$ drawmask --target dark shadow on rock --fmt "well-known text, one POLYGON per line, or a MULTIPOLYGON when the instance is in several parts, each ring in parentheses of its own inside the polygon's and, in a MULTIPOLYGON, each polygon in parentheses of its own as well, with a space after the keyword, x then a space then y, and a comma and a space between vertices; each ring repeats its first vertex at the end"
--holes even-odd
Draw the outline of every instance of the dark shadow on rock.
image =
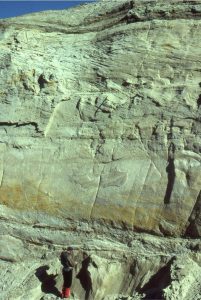
POLYGON ((45 265, 40 267, 36 270, 35 275, 41 282, 41 288, 42 292, 46 293, 47 294, 52 294, 58 297, 62 296, 56 287, 56 282, 55 278, 58 276, 53 274, 48 274, 47 271, 49 268, 49 266, 45 265))
POLYGON ((197 104, 198 108, 201 106, 201 94, 200 94, 197 100, 197 104))
POLYGON ((151 300, 162 300, 164 299, 163 294, 163 289, 164 289, 171 284, 170 268, 172 263, 174 259, 171 259, 170 261, 155 274, 150 278, 149 282, 144 285, 139 291, 140 293, 144 293, 146 296, 142 299, 151 300))
POLYGON ((77 275, 76 276, 80 281, 81 286, 82 286, 85 291, 85 300, 89 300, 93 290, 92 283, 91 275, 88 269, 89 265, 92 264, 96 269, 97 267, 97 265, 92 261, 91 257, 84 253, 83 256, 82 266, 77 275))
POLYGON ((189 221, 189 224, 186 230, 185 235, 186 236, 188 236, 192 238, 199 238, 200 235, 199 230, 199 224, 201 224, 201 190, 197 198, 193 209, 188 221, 189 221))

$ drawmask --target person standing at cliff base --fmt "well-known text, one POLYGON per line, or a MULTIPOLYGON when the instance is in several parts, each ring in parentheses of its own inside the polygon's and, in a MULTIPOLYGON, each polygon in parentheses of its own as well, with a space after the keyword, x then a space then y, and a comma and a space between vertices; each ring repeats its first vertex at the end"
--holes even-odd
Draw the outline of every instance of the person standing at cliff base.
POLYGON ((74 260, 74 256, 73 249, 72 247, 68 247, 66 250, 61 253, 60 260, 63 267, 62 269, 63 281, 62 294, 62 298, 69 298, 70 296, 71 291, 70 289, 72 284, 73 270, 74 266, 75 268, 76 263, 74 260))

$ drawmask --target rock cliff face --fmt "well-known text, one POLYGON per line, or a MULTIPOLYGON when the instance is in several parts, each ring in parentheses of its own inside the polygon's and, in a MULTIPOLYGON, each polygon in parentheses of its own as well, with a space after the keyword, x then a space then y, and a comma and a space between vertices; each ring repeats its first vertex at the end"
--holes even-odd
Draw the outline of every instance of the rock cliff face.
MULTIPOLYGON (((0 214, 2 225, 1 254, 2 299, 40 299, 50 299, 41 290, 37 269, 46 262, 55 273, 59 265, 54 259, 64 245, 72 244, 77 248, 89 250, 98 262, 99 268, 91 271, 94 278, 94 299, 119 299, 121 293, 137 299, 141 297, 134 292, 146 294, 147 299, 200 299, 200 245, 198 239, 201 235, 201 67, 201 1, 125 1, 108 1, 85 5, 68 10, 43 12, 0 21, 0 214), (185 251, 186 268, 181 263, 185 251), (14 278, 17 272, 23 274, 22 278, 14 278), (189 290, 189 285, 195 288, 189 290)), ((83 298, 83 291, 75 284, 75 297, 83 298)))

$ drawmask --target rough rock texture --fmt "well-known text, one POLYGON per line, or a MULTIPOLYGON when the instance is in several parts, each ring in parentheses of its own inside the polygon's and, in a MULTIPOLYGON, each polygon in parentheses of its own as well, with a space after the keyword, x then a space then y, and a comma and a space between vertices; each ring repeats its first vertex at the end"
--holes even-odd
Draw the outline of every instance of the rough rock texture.
MULTIPOLYGON (((76 259, 79 263, 74 275, 78 273, 81 266, 82 250, 88 251, 98 268, 91 265, 89 269, 93 284, 93 300, 123 300, 128 299, 138 300, 143 299, 190 300, 201 300, 201 283, 200 279, 201 269, 201 241, 197 239, 190 239, 167 237, 159 237, 142 233, 135 233, 130 230, 110 226, 106 227, 103 223, 95 222, 91 224, 81 221, 65 220, 37 213, 14 212, 8 208, 1 210, 1 234, 3 235, 0 246, 0 300, 21 300, 25 299, 36 300, 42 299, 44 300, 57 299, 58 291, 61 291, 62 282, 59 257, 63 246, 71 244, 75 249, 76 259)), ((85 294, 78 279, 74 278, 72 299, 83 300, 85 294)))
POLYGON ((127 223, 135 229, 163 234, 183 235, 189 226, 193 227, 189 234, 200 235, 200 206, 196 209, 199 200, 201 181, 200 149, 201 145, 200 108, 201 87, 200 72, 200 1, 175 1, 167 5, 163 2, 148 1, 132 2, 107 2, 81 7, 69 11, 47 12, 1 21, 1 106, 0 127, 1 149, 1 203, 13 208, 44 211, 56 215, 75 218, 112 220, 127 223))
MULTIPOLYGON (((1 280, 0 295, 3 299, 54 299, 54 291, 46 292, 40 281, 41 266, 50 265, 49 274, 58 273, 59 261, 55 262, 55 257, 65 244, 73 244, 76 248, 89 250, 97 261, 98 270, 91 270, 94 281, 94 299, 139 299, 144 293, 146 299, 200 299, 200 242, 197 238, 201 236, 201 87, 200 73, 201 69, 201 1, 121 1, 107 1, 95 4, 85 5, 69 10, 44 12, 0 21, 0 220, 2 221, 0 247, 1 280), (184 261, 184 273, 181 272, 180 261, 183 251, 187 257, 184 261)), ((85 297, 81 288, 76 282, 74 299, 85 297)), ((60 274, 57 278, 57 284, 61 285, 60 274)), ((79 261, 82 254, 77 253, 79 261)))

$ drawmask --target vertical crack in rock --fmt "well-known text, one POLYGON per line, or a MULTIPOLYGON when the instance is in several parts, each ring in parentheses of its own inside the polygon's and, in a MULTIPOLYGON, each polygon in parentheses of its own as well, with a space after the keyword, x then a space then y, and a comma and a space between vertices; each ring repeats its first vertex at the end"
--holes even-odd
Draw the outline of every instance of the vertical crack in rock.
POLYGON ((76 109, 77 109, 79 114, 80 120, 84 121, 83 115, 81 109, 81 96, 76 105, 76 109))
MULTIPOLYGON (((5 151, 3 151, 3 154, 1 160, 2 165, 2 169, 0 173, 1 177, 0 178, 0 189, 2 187, 4 176, 5 171, 4 166, 5 162, 4 164, 5 156, 5 151)), ((6 146, 4 143, 5 147, 6 147, 6 146)))
MULTIPOLYGON (((197 100, 197 107, 199 108, 201 105, 201 94, 200 94, 197 100)), ((199 86, 201 89, 201 83, 200 81, 199 86)))
POLYGON ((2 174, 0 180, 0 189, 2 187, 4 175, 4 168, 3 166, 2 174))
POLYGON ((94 207, 96 203, 97 198, 100 188, 102 177, 103 172, 104 168, 104 166, 100 174, 99 179, 98 185, 97 188, 96 194, 94 198, 94 201, 92 205, 91 210, 89 217, 91 219, 93 213, 94 207))
POLYGON ((173 136, 173 131, 174 123, 173 116, 170 121, 170 131, 168 135, 168 140, 169 138, 170 144, 168 150, 168 164, 166 169, 168 180, 166 191, 164 199, 164 204, 170 204, 171 197, 175 181, 175 177, 176 177, 174 160, 175 146, 173 142, 172 141, 174 137, 173 136))
POLYGON ((27 195, 27 190, 26 192, 27 187, 26 180, 26 175, 24 173, 26 163, 25 154, 24 156, 24 151, 22 151, 23 158, 22 163, 22 179, 21 184, 23 188, 22 189, 26 203, 26 205, 31 202, 28 201, 30 201, 29 197, 27 195))
POLYGON ((138 140, 140 141, 142 148, 145 152, 146 154, 147 152, 147 151, 144 144, 142 135, 142 131, 139 125, 137 123, 135 126, 137 130, 138 136, 138 140))
POLYGON ((197 104, 198 108, 201 106, 201 94, 200 94, 197 100, 197 104))
POLYGON ((175 181, 176 174, 175 171, 174 157, 175 147, 173 143, 170 144, 168 151, 168 164, 166 169, 168 180, 166 191, 164 199, 164 204, 170 204, 171 197, 175 181))

